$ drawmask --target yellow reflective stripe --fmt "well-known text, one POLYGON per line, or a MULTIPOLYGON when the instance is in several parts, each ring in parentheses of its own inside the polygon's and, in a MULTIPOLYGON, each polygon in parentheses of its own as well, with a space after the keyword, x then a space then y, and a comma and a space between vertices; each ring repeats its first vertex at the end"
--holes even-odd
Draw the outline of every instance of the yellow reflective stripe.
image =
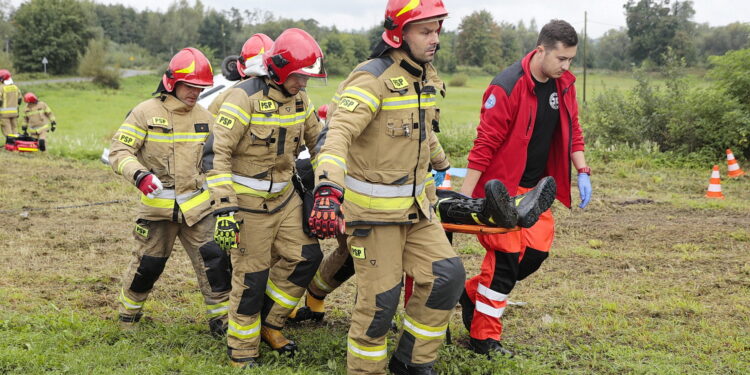
POLYGON ((330 293, 333 289, 333 288, 323 281, 320 271, 317 271, 315 275, 313 280, 317 287, 322 290, 328 293, 330 293))
POLYGON ((125 290, 121 288, 121 292, 119 298, 119 300, 127 310, 138 310, 142 308, 143 304, 132 300, 125 296, 124 291, 125 290))
POLYGON ((118 131, 126 132, 126 130, 131 134, 135 135, 140 139, 144 139, 147 133, 142 129, 130 124, 124 123, 119 127, 118 131))
POLYGON ((133 156, 129 156, 125 158, 118 164, 118 174, 122 174, 122 172, 126 164, 133 162, 137 162, 137 158, 133 156))
POLYGON ((305 119, 309 118, 312 113, 314 112, 314 109, 311 104, 307 107, 307 111, 305 115, 305 119))
POLYGON ((348 338, 348 352, 357 357, 362 359, 375 361, 379 361, 385 359, 387 355, 387 344, 376 346, 372 346, 370 347, 359 345, 350 338, 348 338))
POLYGON ((370 108, 372 112, 376 112, 380 105, 380 100, 374 95, 365 90, 355 86, 348 86, 341 95, 341 97, 350 97, 358 100, 367 104, 370 108))
POLYGON ((226 315, 229 309, 229 301, 227 301, 217 304, 210 304, 206 305, 207 307, 207 314, 210 318, 214 318, 219 316, 226 315))
POLYGON ((443 149, 441 145, 437 145, 439 146, 433 150, 432 150, 431 154, 431 158, 433 158, 440 154, 439 153, 443 151, 443 149))
POLYGON ((240 107, 231 103, 224 102, 220 108, 219 112, 224 112, 236 118, 244 125, 248 125, 251 117, 249 114, 240 107))
POLYGON ((298 304, 300 298, 296 298, 291 296, 280 289, 269 278, 266 287, 265 294, 274 301, 285 308, 292 309, 298 304))
POLYGON ((255 125, 266 126, 272 125, 273 126, 291 126, 303 123, 305 122, 305 117, 301 114, 285 115, 273 114, 269 116, 258 114, 253 114, 251 120, 251 124, 255 125))
POLYGON ((260 319, 256 319, 256 321, 251 324, 247 326, 243 326, 234 321, 230 319, 228 321, 228 328, 227 335, 236 337, 241 339, 245 339, 255 337, 259 335, 260 331, 260 319))
POLYGON ((292 184, 287 185, 280 191, 276 193, 272 193, 265 191, 259 191, 237 183, 232 183, 232 185, 236 194, 245 194, 252 195, 268 199, 274 198, 283 195, 289 188, 292 184))
POLYGON ((425 178, 425 187, 427 186, 435 183, 434 178, 434 177, 431 172, 428 172, 425 178))
POLYGON ((206 178, 208 187, 214 187, 224 185, 228 185, 232 184, 231 174, 218 174, 213 176, 209 176, 206 178))
POLYGON ((204 191, 186 202, 180 205, 183 212, 186 212, 207 201, 210 199, 210 194, 208 190, 204 191))
MULTIPOLYGON (((379 210, 391 211, 407 209, 415 203, 415 197, 395 197, 391 198, 373 197, 361 194, 351 189, 347 189, 344 195, 344 199, 360 207, 379 210)), ((416 197, 417 202, 421 202, 425 195, 424 191, 416 197)))
POLYGON ((50 124, 48 123, 39 127, 33 128, 33 127, 29 129, 33 132, 39 132, 46 129, 50 127, 50 124))
POLYGON ((160 134, 148 133, 147 137, 147 141, 154 142, 163 143, 186 142, 203 142, 207 138, 208 134, 204 132, 202 133, 182 133, 166 134, 168 133, 160 134))
POLYGON ((313 167, 316 168, 322 164, 326 163, 330 163, 338 166, 346 171, 347 167, 345 158, 340 157, 336 155, 326 153, 318 155, 313 164, 313 167))
POLYGON ((426 340, 431 340, 440 339, 444 338, 447 330, 448 324, 436 327, 425 325, 417 322, 412 318, 405 314, 404 319, 404 330, 410 333, 414 336, 421 339, 426 340))
POLYGON ((143 204, 150 207, 159 208, 163 208, 170 209, 174 207, 175 201, 174 199, 154 198, 149 198, 145 195, 141 194, 141 198, 140 199, 143 204))
POLYGON ((436 105, 435 95, 429 94, 422 94, 419 98, 415 95, 402 96, 389 98, 384 98, 383 101, 382 110, 395 110, 411 108, 428 107, 432 107, 436 105))
POLYGON ((341 95, 337 94, 336 94, 332 97, 331 101, 334 103, 338 104, 339 101, 341 97, 341 95))

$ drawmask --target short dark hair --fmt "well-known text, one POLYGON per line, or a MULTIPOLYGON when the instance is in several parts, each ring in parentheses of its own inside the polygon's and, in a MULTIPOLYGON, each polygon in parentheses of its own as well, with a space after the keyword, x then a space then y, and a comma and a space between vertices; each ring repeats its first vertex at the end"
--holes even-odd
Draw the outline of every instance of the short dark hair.
POLYGON ((537 46, 541 45, 547 48, 555 48, 557 43, 560 42, 566 47, 576 46, 578 43, 578 36, 576 31, 567 21, 554 19, 550 21, 550 22, 543 26, 539 34, 537 42, 537 46))

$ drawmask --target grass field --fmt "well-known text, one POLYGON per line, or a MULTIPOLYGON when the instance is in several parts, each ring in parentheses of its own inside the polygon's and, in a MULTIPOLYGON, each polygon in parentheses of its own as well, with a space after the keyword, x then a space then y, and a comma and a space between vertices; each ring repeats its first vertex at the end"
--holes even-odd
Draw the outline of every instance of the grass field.
MULTIPOLYGON (((635 149, 590 150, 587 155, 593 169, 594 199, 587 210, 567 209, 556 203, 557 237, 550 257, 538 272, 517 285, 510 298, 528 304, 509 307, 504 316, 506 346, 519 353, 515 359, 486 360, 464 349, 467 333, 460 323, 460 308, 455 312, 450 325, 456 345, 443 346, 437 368, 444 374, 750 374, 750 178, 721 181, 726 200, 703 199, 710 168, 673 167, 663 155, 635 149)), ((146 318, 135 331, 120 332, 115 318, 121 275, 132 250, 131 228, 138 191, 95 160, 128 110, 152 91, 157 76, 127 79, 119 92, 101 91, 86 83, 33 88, 58 114, 59 131, 50 136, 50 154, 24 155, 0 151, 0 196, 0 363, 0 374, 84 373, 101 374, 214 374, 241 373, 228 367, 224 342, 208 335, 202 300, 188 258, 179 245, 146 305, 146 318), (113 201, 117 203, 80 207, 74 206, 113 201)), ((262 344, 263 369, 243 373, 270 374, 345 374, 345 340, 355 283, 350 282, 330 296, 325 324, 290 327, 287 332, 303 348, 297 360, 276 357, 262 344)), ((443 127, 471 133, 483 89, 491 77, 475 77, 464 88, 450 88, 443 107, 443 127)), ((472 236, 457 234, 454 245, 470 275, 476 273, 485 252, 472 236)), ((323 103, 316 97, 330 97, 338 82, 334 78, 327 87, 309 89, 315 104, 323 103)), ((395 334, 389 334, 389 350, 395 346, 395 334)), ((325 240, 324 250, 331 251, 333 244, 325 240)), ((616 85, 630 84, 624 78, 616 85)), ((451 155, 455 161, 466 155, 451 155)), ((746 171, 750 165, 740 160, 746 171)))

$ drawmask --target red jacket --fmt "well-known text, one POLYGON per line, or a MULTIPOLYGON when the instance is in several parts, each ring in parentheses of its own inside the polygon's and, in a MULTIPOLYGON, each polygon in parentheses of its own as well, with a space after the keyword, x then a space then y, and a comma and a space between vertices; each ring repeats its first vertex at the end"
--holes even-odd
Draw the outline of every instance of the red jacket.
MULTIPOLYGON (((530 72, 529 64, 536 49, 495 77, 485 92, 476 139, 468 157, 468 168, 483 172, 473 192, 473 197, 484 197, 484 185, 488 180, 497 179, 503 182, 511 195, 515 195, 526 166, 527 148, 534 129, 537 106, 537 98, 534 91, 535 85, 530 72)), ((571 204, 571 152, 584 151, 584 144, 582 130, 578 120, 578 109, 574 84, 575 76, 567 70, 556 82, 559 100, 560 125, 555 131, 546 165, 545 174, 553 177, 557 184, 557 199, 568 208, 571 204)))

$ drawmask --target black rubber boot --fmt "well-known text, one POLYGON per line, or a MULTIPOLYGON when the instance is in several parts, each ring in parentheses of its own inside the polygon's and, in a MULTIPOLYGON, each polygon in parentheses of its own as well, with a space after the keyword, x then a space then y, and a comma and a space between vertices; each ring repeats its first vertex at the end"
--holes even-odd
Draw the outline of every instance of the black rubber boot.
POLYGON ((556 184, 554 178, 548 176, 541 179, 537 184, 535 188, 524 194, 516 196, 513 198, 516 209, 518 213, 518 225, 524 228, 529 228, 535 224, 538 220, 540 215, 551 207, 554 202, 556 195, 556 184))
POLYGON ((287 322, 294 323, 300 323, 304 321, 310 320, 317 323, 323 321, 325 314, 324 312, 316 312, 312 311, 310 307, 304 306, 296 310, 295 314, 292 318, 291 314, 287 321, 287 322))
POLYGON ((515 228, 518 216, 511 199, 504 185, 498 180, 490 180, 485 185, 485 198, 469 198, 456 192, 438 190, 439 200, 437 206, 440 217, 443 222, 460 224, 479 225, 508 228, 515 228))
POLYGON ((410 366, 405 364, 399 360, 393 355, 390 360, 388 366, 389 371, 393 374, 398 375, 437 375, 438 373, 431 364, 424 366, 410 366))
POLYGON ((46 143, 44 139, 40 139, 38 142, 39 150, 42 151, 46 151, 46 143))
POLYGON ((493 355, 506 356, 510 358, 514 357, 514 353, 507 349, 505 349, 499 341, 490 338, 483 340, 479 340, 471 337, 469 341, 470 349, 476 353, 486 355, 491 358, 493 355))
POLYGON ((225 337, 228 329, 228 324, 225 317, 225 319, 217 318, 208 321, 209 329, 210 334, 217 338, 221 338, 225 337))
POLYGON ((461 315, 462 313, 462 320, 465 327, 468 331, 471 331, 471 326, 473 318, 475 307, 474 303, 470 299, 465 289, 460 297, 459 302, 462 308, 461 315))

